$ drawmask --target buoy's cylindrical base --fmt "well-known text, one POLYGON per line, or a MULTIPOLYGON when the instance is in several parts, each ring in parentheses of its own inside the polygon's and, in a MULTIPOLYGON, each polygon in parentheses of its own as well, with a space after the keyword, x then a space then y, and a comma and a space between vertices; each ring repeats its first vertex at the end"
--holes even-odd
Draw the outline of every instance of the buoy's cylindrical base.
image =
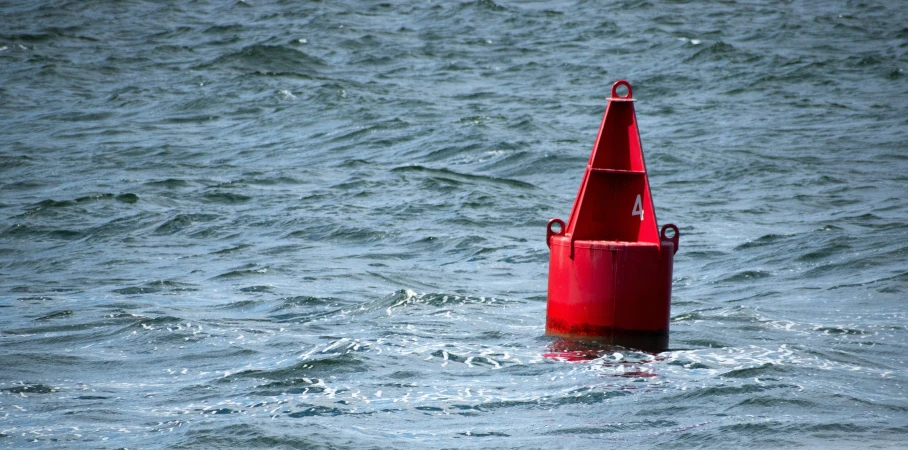
POLYGON ((668 348, 672 266, 675 243, 671 240, 663 240, 661 244, 640 242, 602 241, 571 241, 567 235, 550 236, 551 251, 549 268, 546 334, 571 339, 596 341, 649 351, 661 351, 668 348))

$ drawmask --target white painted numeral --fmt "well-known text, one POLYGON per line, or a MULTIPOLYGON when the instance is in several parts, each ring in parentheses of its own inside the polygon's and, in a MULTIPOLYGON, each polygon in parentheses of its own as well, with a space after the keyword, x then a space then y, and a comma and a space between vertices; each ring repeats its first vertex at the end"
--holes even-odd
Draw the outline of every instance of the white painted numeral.
POLYGON ((640 215, 640 220, 643 221, 644 219, 644 211, 642 207, 642 203, 641 196, 642 195, 638 194, 635 201, 632 212, 632 216, 636 215, 640 215))

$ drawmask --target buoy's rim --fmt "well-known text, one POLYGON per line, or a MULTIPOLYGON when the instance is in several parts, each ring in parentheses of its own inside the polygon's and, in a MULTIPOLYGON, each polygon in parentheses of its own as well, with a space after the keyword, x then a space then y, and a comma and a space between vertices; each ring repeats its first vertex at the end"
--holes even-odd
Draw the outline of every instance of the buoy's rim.
MULTIPOLYGON (((658 248, 660 243, 650 242, 611 241, 593 240, 573 240, 574 248, 608 249, 619 248, 636 248, 640 247, 651 248, 658 248)), ((551 238, 552 245, 565 246, 571 245, 571 241, 569 237, 562 235, 556 235, 551 238)))

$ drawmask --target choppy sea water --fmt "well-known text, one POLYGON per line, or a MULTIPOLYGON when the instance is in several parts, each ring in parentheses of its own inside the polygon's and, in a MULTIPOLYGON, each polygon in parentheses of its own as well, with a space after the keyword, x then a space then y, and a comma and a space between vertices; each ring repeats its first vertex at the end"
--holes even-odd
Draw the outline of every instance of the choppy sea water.
POLYGON ((908 275, 908 8, 889 1, 723 2, 427 2, 415 3, 223 1, 11 2, 0 5, 0 416, 0 444, 8 447, 177 448, 216 447, 327 448, 824 447, 898 448, 908 441, 906 296, 908 275), (547 219, 568 216, 613 81, 630 80, 659 223, 676 223, 682 232, 674 271, 670 350, 658 354, 566 342, 544 336, 548 252, 544 240, 547 219))

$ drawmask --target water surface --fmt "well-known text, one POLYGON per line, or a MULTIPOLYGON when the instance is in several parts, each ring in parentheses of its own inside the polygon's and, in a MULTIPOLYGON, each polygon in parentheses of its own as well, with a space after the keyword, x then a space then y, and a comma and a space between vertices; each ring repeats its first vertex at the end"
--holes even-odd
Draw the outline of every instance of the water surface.
POLYGON ((351 2, 32 2, 0 5, 0 123, 0 443, 13 447, 515 448, 601 446, 680 448, 772 447, 897 448, 908 438, 906 295, 908 288, 908 118, 908 11, 896 2, 534 2, 425 2, 418 5, 351 2), (547 263, 545 224, 551 217, 567 218, 613 81, 631 81, 659 224, 677 223, 682 233, 674 271, 670 350, 654 355, 629 349, 573 345, 544 336, 547 263))

